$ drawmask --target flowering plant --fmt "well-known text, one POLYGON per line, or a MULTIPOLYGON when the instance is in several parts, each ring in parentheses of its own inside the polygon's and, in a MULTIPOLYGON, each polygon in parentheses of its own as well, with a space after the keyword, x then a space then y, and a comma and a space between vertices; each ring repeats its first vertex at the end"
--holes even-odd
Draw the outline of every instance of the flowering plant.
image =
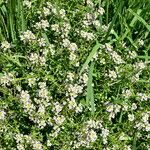
POLYGON ((148 142, 149 138, 150 125, 149 120, 150 111, 149 107, 150 91, 149 40, 149 34, 150 28, 148 22, 148 13, 150 6, 149 0, 141 1, 131 1, 125 2, 121 0, 73 0, 69 1, 59 0, 10 0, 0 2, 0 39, 1 43, 0 48, 0 125, 0 150, 46 150, 50 149, 71 150, 76 149, 83 150, 87 149, 96 150, 148 150, 150 147, 148 142))

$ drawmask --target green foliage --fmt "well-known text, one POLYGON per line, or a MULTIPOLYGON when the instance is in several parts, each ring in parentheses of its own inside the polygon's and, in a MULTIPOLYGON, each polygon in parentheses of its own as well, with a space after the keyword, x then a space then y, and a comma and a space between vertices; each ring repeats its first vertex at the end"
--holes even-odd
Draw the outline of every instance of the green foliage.
POLYGON ((150 111, 149 107, 150 93, 150 34, 150 0, 68 0, 0 0, 0 150, 12 150, 16 149, 21 150, 71 150, 75 149, 84 150, 147 150, 150 148, 149 141, 149 134, 150 128, 149 119, 150 111))

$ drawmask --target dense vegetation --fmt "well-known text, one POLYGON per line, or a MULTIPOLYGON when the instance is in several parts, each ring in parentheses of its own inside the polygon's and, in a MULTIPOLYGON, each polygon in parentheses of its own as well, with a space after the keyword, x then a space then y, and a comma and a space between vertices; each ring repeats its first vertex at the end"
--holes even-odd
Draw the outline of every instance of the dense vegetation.
POLYGON ((150 0, 44 0, 0 0, 0 150, 74 150, 72 149, 84 150, 149 150, 150 126, 149 120, 150 112, 150 41, 150 0))

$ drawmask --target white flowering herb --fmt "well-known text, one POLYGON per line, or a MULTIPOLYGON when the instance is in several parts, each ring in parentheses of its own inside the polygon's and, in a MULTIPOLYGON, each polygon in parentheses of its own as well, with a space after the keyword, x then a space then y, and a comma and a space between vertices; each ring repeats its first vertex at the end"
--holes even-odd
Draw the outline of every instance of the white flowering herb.
POLYGON ((150 62, 149 13, 150 7, 149 0, 134 1, 130 0, 126 2, 113 0, 1 0, 0 3, 0 150, 136 150, 149 150, 150 124, 150 109, 149 105, 150 95, 150 62))
POLYGON ((1 44, 1 48, 5 50, 6 50, 11 48, 11 44, 7 41, 3 41, 1 44))

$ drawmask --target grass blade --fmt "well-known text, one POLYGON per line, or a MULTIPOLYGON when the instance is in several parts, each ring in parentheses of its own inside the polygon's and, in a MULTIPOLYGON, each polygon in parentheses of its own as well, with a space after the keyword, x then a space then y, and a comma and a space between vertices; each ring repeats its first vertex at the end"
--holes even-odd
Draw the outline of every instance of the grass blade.
POLYGON ((145 20, 136 13, 131 9, 129 9, 129 12, 137 18, 150 32, 150 25, 147 24, 145 20))
POLYGON ((81 75, 85 69, 86 68, 93 57, 94 55, 100 47, 100 44, 97 42, 95 46, 93 48, 91 52, 87 58, 80 71, 79 75, 81 75))
MULTIPOLYGON (((137 20, 137 17, 135 15, 132 21, 131 21, 130 25, 132 28, 137 20)), ((139 16, 142 11, 140 8, 138 11, 137 9, 137 13, 139 16)))
POLYGON ((8 16, 10 29, 12 41, 14 42, 16 39, 15 26, 14 28, 15 22, 14 21, 15 7, 15 0, 10 0, 8 3, 9 15, 8 16))
POLYGON ((108 31, 104 40, 105 41, 106 41, 111 31, 111 29, 112 29, 115 22, 119 13, 122 8, 123 4, 122 0, 121 2, 118 2, 118 8, 114 16, 110 25, 108 29, 108 31))
POLYGON ((94 62, 91 62, 91 64, 89 70, 88 76, 89 78, 88 79, 87 90, 86 103, 88 107, 90 104, 91 107, 91 111, 93 115, 95 110, 94 97, 94 93, 92 84, 93 76, 92 78, 94 67, 94 62))
POLYGON ((21 30, 22 32, 26 30, 26 23, 24 17, 24 12, 23 5, 23 1, 22 0, 18 0, 18 22, 19 24, 18 25, 19 29, 20 27, 19 23, 20 24, 19 22, 21 22, 21 30))

